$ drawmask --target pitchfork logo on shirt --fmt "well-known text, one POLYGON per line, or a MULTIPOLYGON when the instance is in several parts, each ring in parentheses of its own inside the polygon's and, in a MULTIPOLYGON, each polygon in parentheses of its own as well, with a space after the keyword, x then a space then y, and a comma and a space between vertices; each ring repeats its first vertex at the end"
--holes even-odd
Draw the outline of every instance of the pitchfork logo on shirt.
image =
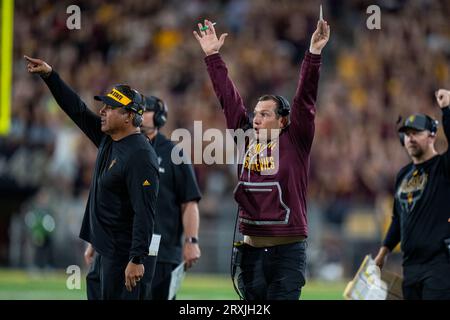
POLYGON ((258 143, 252 144, 249 148, 247 152, 247 156, 245 157, 244 166, 245 170, 250 168, 251 171, 256 171, 260 172, 275 169, 275 156, 269 156, 269 153, 272 154, 271 151, 276 147, 277 143, 275 142, 270 142, 268 143, 258 143))
POLYGON ((115 159, 113 159, 110 164, 108 170, 110 170, 117 162, 117 160, 115 159))
POLYGON ((397 198, 402 208, 406 212, 411 212, 422 195, 428 180, 428 174, 424 172, 418 170, 414 170, 414 171, 405 176, 397 192, 397 198))

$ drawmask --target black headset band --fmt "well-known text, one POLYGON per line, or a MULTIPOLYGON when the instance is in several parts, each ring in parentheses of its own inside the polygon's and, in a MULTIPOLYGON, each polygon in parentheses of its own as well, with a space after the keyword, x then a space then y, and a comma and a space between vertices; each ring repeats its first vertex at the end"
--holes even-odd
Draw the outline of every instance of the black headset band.
POLYGON ((279 95, 275 95, 275 97, 278 101, 279 103, 279 107, 277 110, 278 114, 282 116, 288 116, 290 113, 290 105, 286 98, 283 98, 285 97, 279 95))

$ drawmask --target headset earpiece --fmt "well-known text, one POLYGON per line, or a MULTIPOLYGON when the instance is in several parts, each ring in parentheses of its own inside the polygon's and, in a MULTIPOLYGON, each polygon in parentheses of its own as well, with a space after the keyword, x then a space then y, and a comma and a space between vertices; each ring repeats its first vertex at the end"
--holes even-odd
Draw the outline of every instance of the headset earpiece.
POLYGON ((156 108, 154 116, 154 123, 156 127, 160 128, 164 126, 167 121, 167 117, 168 111, 167 107, 164 102, 160 99, 155 97, 156 101, 156 108))
POLYGON ((137 113, 134 113, 133 119, 133 123, 132 121, 134 127, 139 127, 141 126, 143 121, 143 117, 137 113))
POLYGON ((290 105, 287 99, 282 96, 278 95, 275 95, 276 98, 279 102, 280 106, 277 110, 277 113, 281 116, 288 116, 290 113, 290 105))
POLYGON ((433 126, 433 130, 432 132, 433 136, 436 136, 438 128, 439 122, 438 120, 433 120, 435 119, 432 120, 433 126))
POLYGON ((426 115, 426 118, 429 120, 430 124, 430 130, 431 136, 435 137, 436 136, 439 123, 439 121, 432 118, 430 116, 426 115))
POLYGON ((167 122, 168 110, 167 106, 162 100, 157 97, 153 96, 148 96, 145 100, 146 107, 146 111, 153 111, 154 113, 153 118, 154 126, 158 128, 159 128, 163 127, 166 123, 167 122))
POLYGON ((133 116, 132 123, 134 127, 139 127, 142 125, 143 119, 144 105, 143 107, 144 99, 142 94, 141 94, 137 91, 133 89, 130 90, 132 91, 134 96, 132 100, 125 108, 133 113, 133 116))

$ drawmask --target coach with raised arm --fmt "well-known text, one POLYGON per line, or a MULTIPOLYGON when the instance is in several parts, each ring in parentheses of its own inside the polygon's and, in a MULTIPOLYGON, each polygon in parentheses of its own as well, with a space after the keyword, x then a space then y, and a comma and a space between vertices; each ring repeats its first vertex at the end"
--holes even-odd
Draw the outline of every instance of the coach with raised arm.
POLYGON ((142 292, 151 290, 147 284, 140 282, 145 272, 153 274, 154 270, 144 270, 144 264, 149 252, 150 240, 153 232, 157 195, 159 186, 158 163, 154 150, 140 130, 144 108, 143 95, 126 85, 117 85, 106 95, 94 97, 103 103, 99 116, 92 112, 80 98, 45 61, 26 57, 28 72, 40 75, 49 88, 58 104, 95 145, 99 149, 91 183, 90 192, 79 237, 92 245, 98 253, 87 276, 87 291, 88 299, 138 299, 146 295, 142 292), (100 288, 99 294, 91 288, 100 288))
POLYGON ((260 97, 254 109, 254 118, 251 122, 241 97, 233 82, 229 77, 227 68, 219 52, 225 40, 226 33, 217 38, 215 29, 211 21, 205 20, 203 26, 199 24, 199 32, 193 32, 206 56, 205 60, 208 72, 226 118, 228 129, 243 129, 252 127, 253 137, 245 144, 244 159, 238 166, 239 181, 234 195, 239 207, 240 230, 244 237, 244 243, 239 249, 242 253, 238 286, 244 299, 249 300, 298 300, 305 281, 307 224, 306 209, 306 195, 308 180, 310 154, 315 128, 314 122, 316 111, 315 107, 321 63, 321 51, 329 40, 330 28, 325 20, 320 19, 312 36, 309 50, 305 55, 300 70, 299 79, 292 107, 286 98, 278 95, 267 94, 260 97))
MULTIPOLYGON (((396 179, 392 220, 387 234, 376 258, 375 262, 381 269, 385 263, 387 255, 400 243, 403 256, 403 297, 407 300, 450 300, 450 149, 439 155, 434 146, 436 138, 438 122, 426 114, 415 114, 408 117, 399 129, 400 139, 412 161, 400 170, 396 179)), ((442 111, 442 120, 445 137, 450 141, 450 90, 439 89, 436 93, 436 100, 442 111)))

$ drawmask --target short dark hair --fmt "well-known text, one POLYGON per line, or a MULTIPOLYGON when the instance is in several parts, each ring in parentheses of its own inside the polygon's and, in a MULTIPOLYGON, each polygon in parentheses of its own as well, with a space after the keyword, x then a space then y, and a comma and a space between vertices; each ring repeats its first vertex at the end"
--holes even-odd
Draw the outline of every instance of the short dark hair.
POLYGON ((275 112, 277 120, 280 116, 280 115, 278 111, 282 107, 281 103, 278 98, 274 95, 268 94, 264 94, 266 95, 263 95, 258 98, 258 102, 263 101, 271 101, 275 102, 276 108, 275 112))

